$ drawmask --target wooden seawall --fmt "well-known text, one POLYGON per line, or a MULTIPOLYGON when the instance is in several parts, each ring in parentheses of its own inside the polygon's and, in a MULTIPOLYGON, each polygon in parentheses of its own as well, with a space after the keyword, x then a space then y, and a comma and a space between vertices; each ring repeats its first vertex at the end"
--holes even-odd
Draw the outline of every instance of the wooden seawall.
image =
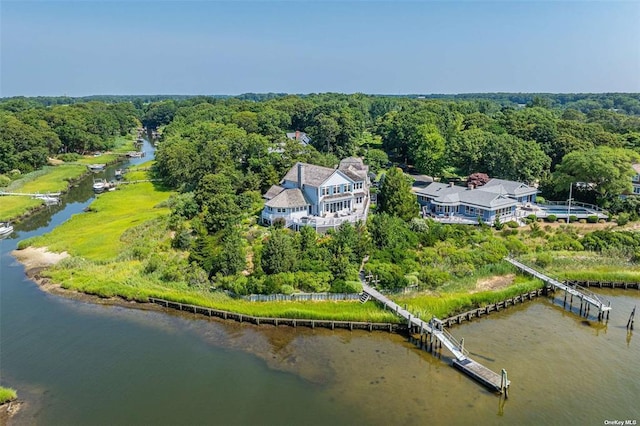
POLYGON ((446 318, 442 320, 444 327, 450 327, 456 324, 460 324, 465 321, 470 321, 474 318, 479 318, 488 315, 492 312, 498 312, 502 309, 519 304, 520 304, 546 294, 546 288, 540 288, 502 301, 479 308, 474 309, 463 313, 446 318))
POLYGON ((565 280, 564 283, 568 285, 575 286, 579 286, 587 288, 592 287, 600 288, 623 289, 633 289, 640 290, 640 283, 636 282, 630 282, 608 281, 591 281, 569 280, 565 280))
POLYGON ((215 317, 227 320, 233 320, 240 323, 245 322, 257 325, 269 325, 278 326, 282 325, 294 327, 307 327, 312 328, 319 327, 331 329, 343 329, 352 330, 356 329, 372 331, 381 331, 396 332, 401 326, 396 323, 384 323, 322 320, 306 319, 281 318, 267 317, 258 317, 227 311, 176 302, 150 297, 149 302, 154 303, 169 309, 173 309, 211 317, 215 317))

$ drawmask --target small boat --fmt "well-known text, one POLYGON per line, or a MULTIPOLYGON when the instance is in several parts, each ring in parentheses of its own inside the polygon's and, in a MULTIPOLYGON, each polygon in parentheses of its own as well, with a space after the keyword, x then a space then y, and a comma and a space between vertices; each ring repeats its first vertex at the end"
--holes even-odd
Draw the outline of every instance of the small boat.
POLYGON ((122 169, 119 169, 115 170, 115 177, 117 180, 121 180, 123 177, 124 171, 122 169))
POLYGON ((105 171, 106 164, 90 164, 86 167, 88 167, 90 171, 95 172, 105 171))
POLYGON ((51 194, 38 194, 34 196, 33 197, 33 198, 41 200, 46 204, 44 205, 56 205, 60 203, 60 200, 59 195, 51 194))
POLYGON ((109 185, 105 179, 94 179, 93 188, 94 191, 100 193, 98 192, 102 192, 106 189, 108 189, 109 185))
POLYGON ((7 222, 0 222, 0 238, 6 236, 7 236, 13 232, 14 228, 7 222))

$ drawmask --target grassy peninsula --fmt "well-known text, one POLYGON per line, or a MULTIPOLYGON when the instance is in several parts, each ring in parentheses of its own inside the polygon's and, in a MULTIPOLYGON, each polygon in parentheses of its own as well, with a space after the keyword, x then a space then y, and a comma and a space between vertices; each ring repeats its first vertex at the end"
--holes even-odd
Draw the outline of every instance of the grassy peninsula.
POLYGON ((14 400, 17 399, 17 393, 14 389, 10 388, 7 388, 0 386, 0 405, 14 400))
MULTIPOLYGON (((77 156, 70 162, 55 161, 56 165, 45 166, 36 171, 24 175, 14 180, 6 188, 0 188, 0 191, 18 193, 39 194, 66 192, 70 184, 88 173, 87 165, 95 163, 111 164, 121 158, 125 153, 134 149, 134 139, 132 135, 115 137, 112 142, 114 150, 95 156, 77 156)), ((2 196, 0 206, 0 221, 11 221, 39 208, 45 203, 41 200, 35 199, 26 196, 2 196)))

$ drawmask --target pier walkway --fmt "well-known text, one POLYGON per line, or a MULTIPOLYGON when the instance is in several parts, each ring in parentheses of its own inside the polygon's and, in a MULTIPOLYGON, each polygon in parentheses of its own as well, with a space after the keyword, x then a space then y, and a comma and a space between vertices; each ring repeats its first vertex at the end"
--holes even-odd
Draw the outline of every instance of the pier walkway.
POLYGON ((555 288, 565 291, 565 298, 567 293, 578 298, 587 304, 586 311, 590 305, 598 309, 598 319, 601 320, 604 313, 608 313, 611 309, 610 302, 602 297, 578 285, 570 285, 562 283, 512 258, 508 257, 504 259, 520 270, 529 274, 534 277, 555 288))
POLYGON ((361 272, 361 280, 363 287, 363 293, 374 299, 383 305, 385 309, 389 309, 407 321, 408 328, 410 333, 417 332, 420 334, 421 341, 426 335, 428 344, 433 346, 434 340, 436 344, 444 345, 456 358, 453 362, 453 366, 482 384, 494 391, 507 394, 510 383, 507 379, 505 370, 500 374, 494 372, 468 357, 468 352, 464 348, 464 338, 459 342, 449 333, 444 328, 442 322, 434 318, 428 323, 419 318, 414 316, 409 312, 366 283, 363 272, 361 272))

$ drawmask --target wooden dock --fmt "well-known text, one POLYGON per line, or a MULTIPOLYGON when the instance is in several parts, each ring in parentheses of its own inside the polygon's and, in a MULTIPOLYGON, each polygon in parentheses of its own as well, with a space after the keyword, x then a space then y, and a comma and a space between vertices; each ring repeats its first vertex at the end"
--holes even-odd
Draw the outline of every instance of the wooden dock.
POLYGON ((410 333, 418 333, 422 342, 426 337, 428 349, 443 345, 454 355, 453 366, 491 390, 507 395, 510 382, 506 377, 506 373, 503 369, 501 376, 468 357, 469 353, 464 349, 464 339, 458 341, 448 332, 444 328, 443 322, 436 319, 426 322, 407 311, 366 283, 362 271, 360 276, 363 286, 363 292, 383 305, 385 309, 389 309, 406 320, 410 333))
POLYGON ((512 258, 508 257, 504 259, 522 271, 540 280, 554 288, 565 291, 565 300, 567 294, 570 294, 572 299, 574 295, 581 300, 581 313, 582 311, 582 302, 586 303, 585 311, 587 316, 589 311, 589 307, 593 306, 598 309, 598 320, 602 320, 604 312, 608 315, 611 309, 610 302, 602 297, 578 285, 574 286, 562 283, 512 258))

